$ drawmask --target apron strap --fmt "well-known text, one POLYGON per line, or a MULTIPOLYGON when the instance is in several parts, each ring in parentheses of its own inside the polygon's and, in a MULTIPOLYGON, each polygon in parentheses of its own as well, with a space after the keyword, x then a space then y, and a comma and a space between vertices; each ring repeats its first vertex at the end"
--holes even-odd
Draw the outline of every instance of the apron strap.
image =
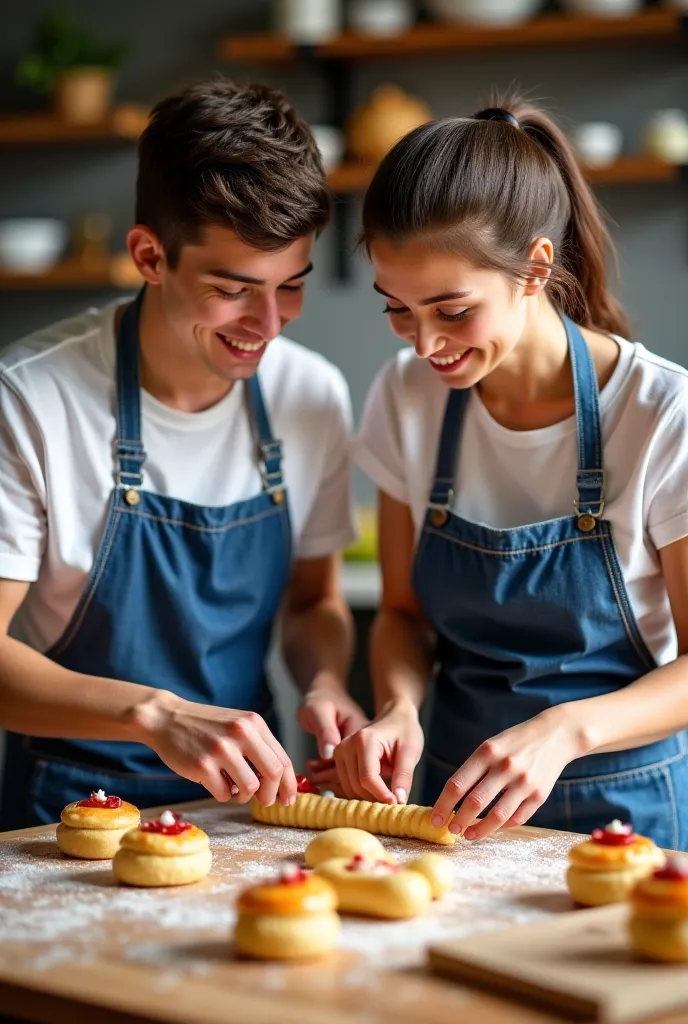
POLYGON ((258 453, 258 466, 260 471, 264 493, 270 494, 276 503, 282 502, 284 495, 284 485, 282 469, 282 443, 273 437, 271 427, 258 377, 257 373, 243 385, 250 423, 258 453))
POLYGON ((449 510, 453 504, 458 443, 462 425, 470 394, 470 389, 451 389, 447 398, 438 454, 434 481, 429 502, 430 507, 436 509, 449 510))
POLYGON ((580 328, 566 316, 562 316, 567 335, 573 377, 577 427, 578 452, 577 495, 574 505, 576 514, 588 516, 594 519, 601 517, 604 509, 604 477, 601 420, 598 383, 594 363, 580 328))
POLYGON ((142 469, 146 456, 141 439, 140 392, 138 323, 144 288, 123 313, 119 328, 116 350, 117 394, 117 487, 136 490, 143 485, 142 469))

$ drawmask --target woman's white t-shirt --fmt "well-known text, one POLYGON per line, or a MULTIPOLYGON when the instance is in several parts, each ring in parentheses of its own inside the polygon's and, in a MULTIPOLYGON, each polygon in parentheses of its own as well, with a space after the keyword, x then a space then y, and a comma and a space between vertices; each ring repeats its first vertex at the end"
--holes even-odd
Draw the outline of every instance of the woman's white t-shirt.
MULTIPOLYGON (((610 522, 629 597, 642 635, 660 665, 677 657, 676 636, 657 551, 688 535, 688 371, 648 352, 642 345, 615 338, 620 347, 619 362, 600 396, 604 450, 606 517, 610 522)), ((455 512, 466 520, 502 530, 570 515, 576 494, 577 447, 575 417, 538 430, 511 431, 494 420, 473 389, 466 409, 455 482, 455 512)), ((432 484, 448 389, 433 369, 407 348, 381 370, 369 393, 355 449, 355 460, 381 490, 410 507, 418 537, 423 521, 432 484)))
MULTIPOLYGON (((63 633, 82 593, 102 535, 116 471, 112 450, 116 435, 114 303, 101 311, 92 310, 29 336, 0 353, 0 577, 33 583, 13 625, 13 632, 38 650, 46 650, 63 633)), ((350 488, 349 455, 351 416, 349 390, 341 373, 324 358, 280 336, 269 344, 260 366, 260 381, 274 436, 282 441, 295 559, 328 556, 349 544, 355 536, 350 488)), ((196 414, 177 411, 142 391, 142 437, 147 456, 143 470, 144 488, 203 506, 224 506, 256 495, 262 487, 241 384, 236 386, 217 405, 196 414)))

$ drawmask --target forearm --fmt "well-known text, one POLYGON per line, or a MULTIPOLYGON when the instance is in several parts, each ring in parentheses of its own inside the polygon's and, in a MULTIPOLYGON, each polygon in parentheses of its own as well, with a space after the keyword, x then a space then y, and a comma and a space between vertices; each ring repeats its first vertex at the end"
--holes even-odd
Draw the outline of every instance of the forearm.
POLYGON ((382 608, 376 619, 371 634, 371 662, 376 714, 389 707, 407 705, 418 710, 423 702, 429 687, 434 659, 434 639, 431 631, 420 618, 395 610, 382 608))
POLYGON ((684 655, 670 664, 654 670, 626 687, 609 694, 561 705, 575 729, 580 732, 582 753, 602 753, 627 749, 658 741, 688 726, 688 656, 684 655))
POLYGON ((354 632, 351 611, 340 597, 327 597, 304 609, 287 609, 283 616, 281 628, 282 636, 282 649, 285 661, 299 689, 305 694, 317 687, 339 690, 345 689, 352 657, 354 632))
POLYGON ((19 641, 3 635, 0 641, 0 727, 25 734, 44 737, 83 738, 106 740, 145 740, 140 720, 147 717, 150 708, 171 705, 176 699, 172 694, 142 685, 75 673, 66 669, 19 641))

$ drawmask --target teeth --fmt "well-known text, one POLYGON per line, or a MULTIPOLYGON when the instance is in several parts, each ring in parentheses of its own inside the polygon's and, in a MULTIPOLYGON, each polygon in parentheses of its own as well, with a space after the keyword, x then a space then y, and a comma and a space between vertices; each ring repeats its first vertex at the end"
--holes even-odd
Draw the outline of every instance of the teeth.
POLYGON ((233 340, 221 335, 224 341, 231 346, 243 351, 252 352, 260 350, 264 346, 265 342, 251 343, 243 341, 233 340))
POLYGON ((430 361, 435 364, 441 366, 447 366, 456 362, 464 355, 467 349, 449 356, 437 356, 431 357, 430 361))

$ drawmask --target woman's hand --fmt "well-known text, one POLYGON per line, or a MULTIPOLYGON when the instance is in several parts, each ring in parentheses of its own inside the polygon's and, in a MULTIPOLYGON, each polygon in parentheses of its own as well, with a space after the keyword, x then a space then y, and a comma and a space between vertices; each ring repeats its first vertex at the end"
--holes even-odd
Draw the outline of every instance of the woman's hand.
POLYGON ((177 774, 204 786, 216 800, 224 801, 236 796, 238 803, 247 803, 254 795, 261 804, 270 807, 278 798, 285 807, 295 802, 297 788, 295 776, 290 759, 263 719, 254 712, 221 708, 189 702, 169 693, 154 691, 153 696, 132 708, 131 716, 139 739, 155 751, 164 763, 177 774))
POLYGON ((408 701, 395 704, 382 711, 371 723, 341 743, 335 750, 334 758, 342 788, 347 797, 390 803, 406 803, 412 784, 414 771, 422 753, 424 740, 416 708, 408 701), (391 775, 389 787, 383 780, 391 775))
POLYGON ((349 737, 368 724, 369 720, 361 708, 349 696, 342 688, 325 687, 313 687, 305 696, 297 717, 303 730, 317 738, 319 758, 308 762, 307 766, 316 785, 337 792, 342 791, 339 777, 333 757, 335 749, 343 740, 349 737))
POLYGON ((584 753, 580 732, 564 704, 546 711, 522 724, 508 729, 482 744, 446 784, 434 807, 431 824, 441 826, 447 821, 457 803, 462 803, 448 827, 453 834, 463 834, 468 839, 486 838, 500 828, 524 824, 546 800, 565 766, 576 757, 584 753), (476 822, 476 818, 501 794, 500 798, 484 818, 476 822))

